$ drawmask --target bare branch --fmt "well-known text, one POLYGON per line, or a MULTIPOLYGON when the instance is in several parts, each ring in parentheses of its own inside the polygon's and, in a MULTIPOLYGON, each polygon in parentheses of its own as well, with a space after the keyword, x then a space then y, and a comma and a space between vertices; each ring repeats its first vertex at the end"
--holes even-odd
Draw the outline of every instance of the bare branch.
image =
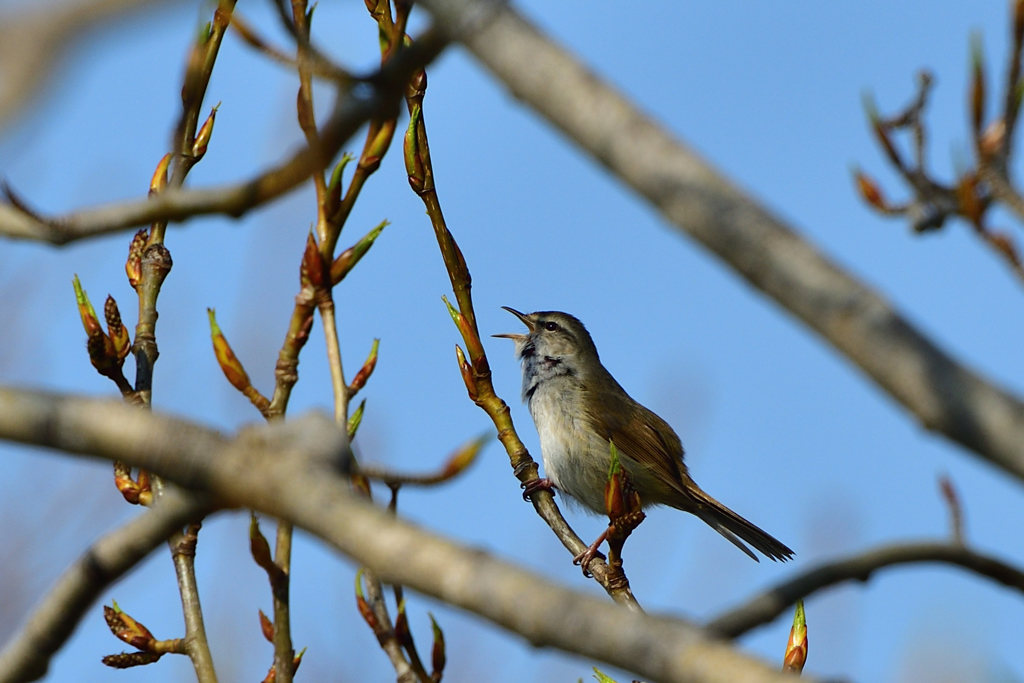
POLYGON ((332 159, 349 138, 368 120, 395 112, 406 83, 413 72, 432 61, 443 49, 448 42, 432 29, 416 40, 415 44, 401 51, 374 75, 364 79, 337 97, 332 114, 319 133, 319 149, 304 147, 285 162, 246 181, 204 189, 184 189, 170 188, 153 197, 114 203, 82 210, 60 217, 42 221, 7 204, 0 203, 0 234, 15 238, 45 241, 60 245, 81 239, 164 221, 182 221, 193 216, 219 214, 237 217, 290 191, 309 178, 322 159, 332 159))
POLYGON ((849 359, 929 429, 941 433, 1019 479, 1024 479, 1024 402, 956 361, 879 295, 827 258, 775 215, 732 184, 511 8, 488 0, 422 0, 422 4, 458 39, 521 101, 529 105, 658 209, 672 227, 693 237, 754 286, 778 302, 849 359))
POLYGON ((235 440, 186 421, 147 413, 115 403, 0 387, 0 438, 97 457, 120 460, 142 467, 180 485, 210 492, 221 505, 252 508, 281 519, 288 519, 379 574, 381 580, 402 585, 477 614, 539 646, 551 646, 629 670, 656 681, 698 683, 784 683, 792 680, 774 669, 736 652, 730 645, 707 638, 701 629, 686 621, 631 612, 599 598, 569 590, 482 551, 468 549, 397 518, 353 494, 345 474, 351 460, 346 437, 326 415, 244 430, 235 440))
POLYGON ((45 675, 50 659, 66 642, 84 614, 95 602, 103 590, 131 569, 186 523, 207 513, 210 507, 205 497, 170 489, 154 507, 121 528, 109 533, 94 544, 65 572, 36 609, 28 621, 0 653, 0 683, 35 680, 45 675))
POLYGON ((888 545, 843 559, 822 564, 807 571, 756 596, 745 603, 709 621, 706 627, 709 631, 725 638, 735 638, 759 626, 770 622, 785 612, 797 602, 820 590, 849 581, 867 582, 875 572, 881 569, 909 564, 938 563, 954 565, 1024 593, 1024 572, 997 559, 973 551, 960 545, 933 542, 924 543, 888 545))

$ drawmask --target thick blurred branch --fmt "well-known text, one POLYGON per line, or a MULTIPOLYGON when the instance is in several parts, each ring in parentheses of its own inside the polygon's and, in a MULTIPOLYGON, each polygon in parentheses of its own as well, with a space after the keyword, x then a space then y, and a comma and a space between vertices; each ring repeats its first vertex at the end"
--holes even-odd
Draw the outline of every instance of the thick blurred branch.
POLYGON ((958 443, 1017 478, 1024 479, 1024 402, 956 361, 891 306, 884 298, 835 264, 761 204, 736 187, 576 59, 511 8, 490 0, 421 0, 439 26, 452 27, 449 36, 462 42, 519 100, 529 105, 661 212, 671 226, 696 239, 759 290, 774 299, 854 363, 924 425, 958 443))
POLYGON ((385 118, 396 111, 406 83, 413 72, 432 61, 444 48, 448 42, 432 29, 417 39, 415 44, 401 51, 375 74, 349 90, 339 92, 331 115, 319 131, 319 149, 304 147, 284 163, 261 173, 248 181, 202 189, 168 189, 155 196, 84 209, 53 219, 34 215, 0 201, 0 234, 14 238, 45 241, 61 245, 80 239, 163 221, 181 221, 194 216, 212 214, 224 214, 237 217, 290 191, 309 178, 322 159, 331 159, 365 122, 375 117, 385 118))
POLYGON ((18 633, 5 645, 0 655, 0 683, 35 680, 45 675, 50 659, 66 642, 84 614, 96 601, 104 589, 127 572, 187 523, 206 514, 209 509, 206 497, 170 488, 155 506, 123 527, 104 536, 85 552, 60 578, 18 633))
POLYGON ((81 35, 103 23, 124 16, 130 11, 166 3, 170 0, 70 0, 65 2, 25 3, 25 7, 33 6, 32 10, 13 13, 7 12, 0 14, 0 129, 46 84, 65 52, 81 35))
POLYGON ((706 628, 713 633, 725 638, 736 638, 761 625, 769 623, 792 607, 797 602, 820 590, 849 581, 867 582, 877 570, 908 564, 939 563, 957 566, 1024 593, 1024 572, 997 559, 974 552, 960 545, 945 543, 918 543, 889 545, 836 561, 824 563, 805 572, 758 595, 743 604, 724 613, 708 622, 706 628))
POLYGON ((790 678, 735 651, 730 645, 707 638, 701 629, 685 621, 633 613, 599 598, 571 591, 482 551, 468 549, 405 522, 353 494, 346 473, 350 462, 346 435, 325 416, 311 416, 290 422, 244 430, 233 440, 196 424, 133 409, 116 403, 0 387, 0 439, 129 462, 186 487, 210 493, 218 505, 247 507, 292 522, 321 538, 357 562, 373 568, 385 582, 401 584, 481 616, 539 646, 551 646, 629 670, 656 681, 684 681, 688 683, 785 682, 790 678))

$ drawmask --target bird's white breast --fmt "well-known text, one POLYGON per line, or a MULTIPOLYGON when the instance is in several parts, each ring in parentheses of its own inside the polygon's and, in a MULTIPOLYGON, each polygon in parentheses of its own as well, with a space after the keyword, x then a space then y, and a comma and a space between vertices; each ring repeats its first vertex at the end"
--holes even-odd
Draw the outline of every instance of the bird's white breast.
POLYGON ((539 435, 545 474, 555 486, 572 500, 597 513, 604 514, 604 491, 610 459, 608 443, 587 428, 583 421, 583 412, 575 399, 578 393, 559 386, 562 380, 551 379, 538 386, 529 401, 529 408, 539 435))

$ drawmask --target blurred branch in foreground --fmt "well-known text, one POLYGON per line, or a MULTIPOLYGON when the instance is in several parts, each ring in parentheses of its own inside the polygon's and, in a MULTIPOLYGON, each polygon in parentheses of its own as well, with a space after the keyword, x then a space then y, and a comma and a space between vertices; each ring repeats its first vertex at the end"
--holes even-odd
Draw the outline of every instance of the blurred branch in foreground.
POLYGON ((285 161, 246 180, 216 187, 193 189, 170 188, 153 197, 118 202, 76 211, 59 217, 45 217, 18 198, 6 186, 7 202, 0 202, 0 236, 49 242, 61 245, 80 239, 160 222, 181 221, 196 215, 223 214, 237 217, 294 189, 309 178, 323 159, 332 159, 361 126, 372 118, 385 118, 395 112, 405 86, 411 74, 437 57, 448 43, 437 31, 429 30, 410 47, 400 51, 377 72, 359 80, 359 87, 339 89, 331 115, 318 132, 319 146, 316 150, 306 145, 285 161))
POLYGON ((658 209, 671 226, 694 238, 749 282, 795 315, 859 368, 919 420, 928 429, 944 435, 1020 480, 1024 480, 1024 401, 956 361, 878 294, 834 263, 765 207, 744 193, 508 5, 487 0, 421 0, 439 26, 443 26, 524 103, 551 122, 580 147, 658 209))
POLYGON ((64 2, 32 3, 33 10, 0 13, 0 130, 32 99, 32 97, 49 81, 65 52, 82 35, 105 22, 124 17, 131 11, 167 4, 172 0, 68 0, 64 2))
POLYGON ((382 581, 400 584, 483 617, 539 646, 550 646, 610 664, 658 681, 691 683, 778 682, 790 680, 781 673, 736 651, 732 646, 707 638, 703 630, 683 620, 637 614, 594 597, 566 589, 540 576, 478 550, 468 549, 399 519, 355 495, 349 483, 350 453, 346 434, 327 417, 312 415, 290 422, 243 430, 235 440, 190 422, 141 411, 114 403, 3 387, 0 391, 0 438, 95 457, 122 460, 188 488, 211 494, 221 507, 249 507, 265 514, 291 521, 378 573, 382 581))

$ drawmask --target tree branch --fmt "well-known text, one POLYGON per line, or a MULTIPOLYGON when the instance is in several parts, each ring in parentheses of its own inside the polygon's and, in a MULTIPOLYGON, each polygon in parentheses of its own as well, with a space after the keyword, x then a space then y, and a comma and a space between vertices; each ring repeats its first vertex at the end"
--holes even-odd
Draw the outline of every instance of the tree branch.
POLYGON ((116 403, 0 387, 0 438, 107 459, 118 459, 146 469, 183 486, 211 493, 220 505, 246 507, 292 522, 321 538, 358 563, 374 568, 383 581, 405 586, 481 616, 539 646, 551 646, 632 671, 654 681, 698 683, 784 683, 792 680, 778 671, 741 654, 728 645, 708 638, 700 628, 683 620, 634 613, 595 597, 569 590, 482 551, 468 549, 401 520, 353 494, 346 476, 351 460, 346 435, 325 416, 309 416, 298 420, 243 430, 235 440, 189 422, 135 410, 116 403))
POLYGON ((188 522, 206 514, 210 507, 205 497, 171 488, 153 508, 122 527, 107 534, 90 547, 60 578, 18 633, 5 645, 0 655, 0 683, 12 683, 39 679, 46 674, 51 657, 66 643, 84 614, 95 602, 104 589, 126 573, 188 522))
POLYGON ((460 40, 520 101, 525 102, 659 210, 672 227, 691 236, 752 284, 791 312, 844 355, 919 420, 928 429, 940 433, 1017 478, 1024 479, 1024 402, 956 361, 876 293, 823 255, 771 212, 736 187, 510 7, 490 0, 421 0, 452 39, 460 40))
POLYGON ((708 622, 706 627, 710 632, 725 638, 736 638, 759 626, 770 622, 785 612, 797 602, 822 589, 853 580, 867 582, 877 570, 908 564, 939 563, 954 565, 1024 593, 1024 572, 995 558, 977 553, 962 546, 946 543, 925 543, 887 545, 846 558, 821 564, 752 598, 743 604, 724 613, 708 622))
POLYGON ((0 234, 13 238, 43 241, 61 245, 77 240, 164 221, 174 222, 201 215, 222 214, 237 217, 290 191, 309 178, 322 159, 331 159, 365 122, 375 117, 386 117, 396 111, 404 88, 411 74, 437 57, 448 43, 437 31, 429 30, 411 46, 401 51, 374 75, 338 95, 332 114, 319 133, 319 149, 304 147, 285 162, 246 181, 203 189, 169 188, 155 196, 83 209, 54 219, 41 218, 4 203, 0 203, 0 234))

